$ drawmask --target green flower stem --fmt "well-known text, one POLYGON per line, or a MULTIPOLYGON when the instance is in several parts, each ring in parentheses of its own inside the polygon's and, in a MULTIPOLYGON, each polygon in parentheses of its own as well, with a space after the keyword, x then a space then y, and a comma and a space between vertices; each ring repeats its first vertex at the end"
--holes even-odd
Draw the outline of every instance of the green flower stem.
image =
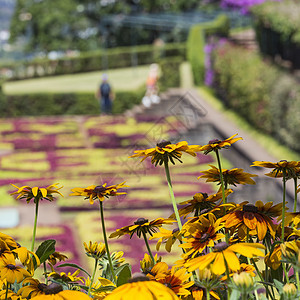
POLYGON ((116 275, 115 275, 111 258, 108 245, 107 237, 105 227, 104 216, 103 209, 103 205, 102 201, 98 201, 100 202, 100 210, 102 226, 104 240, 105 242, 106 251, 110 267, 113 279, 115 284, 117 283, 116 275))
POLYGON ((45 283, 48 284, 47 271, 46 267, 46 263, 45 262, 43 263, 44 271, 45 283))
POLYGON ((98 259, 95 259, 95 264, 92 276, 90 279, 90 283, 88 291, 88 296, 90 296, 91 290, 94 280, 97 268, 98 263, 98 259))
POLYGON ((293 212, 296 212, 297 208, 297 177, 295 177, 294 180, 294 203, 293 212))
MULTIPOLYGON (((215 151, 217 159, 218 165, 219 170, 220 174, 221 189, 222 193, 222 203, 225 204, 227 203, 227 200, 225 196, 225 185, 222 170, 221 162, 219 152, 217 148, 215 151)), ((225 233, 225 242, 229 244, 229 232, 225 233)), ((226 209, 224 207, 224 214, 226 213, 226 209)), ((226 185, 227 187, 227 184, 226 185)))
MULTIPOLYGON (((230 281, 233 285, 233 280, 230 276, 229 268, 223 252, 222 253, 225 264, 226 270, 227 282, 230 281)), ((227 290, 227 299, 230 299, 231 291, 231 290, 229 287, 227 290)))
POLYGON ((299 273, 298 268, 295 273, 297 286, 298 292, 300 292, 300 286, 299 273))
POLYGON ((285 263, 282 263, 283 270, 285 275, 286 281, 288 284, 290 283, 288 274, 285 263))
POLYGON ((215 151, 217 159, 219 171, 220 173, 220 178, 221 184, 222 196, 223 204, 226 204, 227 200, 225 196, 224 180, 222 171, 221 162, 218 150, 217 148, 215 151))
POLYGON ((286 170, 284 167, 283 172, 283 198, 282 215, 282 221, 281 223, 282 227, 281 242, 284 242, 284 237, 285 221, 285 215, 286 199, 286 170))
POLYGON ((175 198, 172 186, 170 174, 168 163, 169 162, 165 160, 164 163, 167 180, 170 194, 174 211, 178 225, 179 230, 183 229, 182 228, 182 225, 179 214, 175 198))
POLYGON ((37 223, 38 214, 39 202, 39 198, 35 198, 36 201, 35 214, 34 226, 33 231, 32 241, 31 250, 33 253, 34 249, 36 235, 37 223))
POLYGON ((209 300, 210 300, 210 293, 208 289, 206 287, 206 299, 209 300))
MULTIPOLYGON (((265 281, 262 275, 255 262, 253 258, 249 259, 251 260, 251 262, 255 268, 256 271, 258 275, 259 276, 262 283, 262 285, 265 281)), ((269 286, 267 285, 268 284, 264 285, 266 289, 266 293, 270 295, 271 294, 269 290, 269 286)))
POLYGON ((143 236, 147 249, 148 252, 154 264, 156 263, 154 257, 152 253, 147 239, 146 234, 143 230, 142 232, 143 236))
POLYGON ((9 290, 8 286, 9 288, 9 284, 7 281, 6 287, 5 300, 9 299, 7 298, 8 296, 8 288, 9 290))

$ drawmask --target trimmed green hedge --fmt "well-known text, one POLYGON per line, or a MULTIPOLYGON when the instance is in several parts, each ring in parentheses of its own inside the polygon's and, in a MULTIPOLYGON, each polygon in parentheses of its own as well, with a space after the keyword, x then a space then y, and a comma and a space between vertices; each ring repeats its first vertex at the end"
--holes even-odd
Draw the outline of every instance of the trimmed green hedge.
POLYGON ((278 69, 278 68, 263 61, 261 57, 255 53, 239 47, 228 44, 221 46, 215 51, 214 60, 215 81, 214 85, 218 94, 227 106, 235 110, 247 120, 251 124, 255 127, 275 137, 283 143, 287 145, 293 150, 300 151, 300 88, 298 82, 291 76, 278 69))
POLYGON ((190 30, 187 42, 187 57, 192 67, 192 71, 194 79, 194 83, 197 85, 201 85, 204 81, 205 71, 205 57, 204 48, 206 41, 207 37, 214 35, 218 36, 227 37, 229 33, 230 26, 229 19, 226 15, 221 15, 212 22, 203 23, 192 26, 190 30))
POLYGON ((81 72, 98 71, 104 69, 110 69, 128 67, 135 65, 141 65, 150 64, 156 62, 161 58, 165 57, 178 56, 185 58, 185 51, 186 47, 185 43, 174 43, 161 46, 146 45, 131 47, 124 47, 108 49, 105 51, 96 51, 83 53, 75 57, 62 58, 55 60, 43 59, 39 59, 29 62, 22 61, 17 63, 4 65, 0 66, 4 68, 11 69, 13 75, 8 80, 15 80, 29 78, 48 76, 79 73, 81 72))
POLYGON ((295 68, 300 68, 300 60, 299 56, 300 48, 300 2, 297 0, 285 0, 281 1, 268 1, 260 5, 254 6, 251 10, 255 20, 256 37, 262 53, 270 56, 274 58, 278 55, 283 59, 290 60, 295 68))
POLYGON ((180 66, 182 62, 182 58, 180 57, 171 57, 173 58, 168 58, 164 59, 159 62, 162 73, 162 74, 159 80, 159 89, 161 92, 173 87, 180 87, 180 66))
MULTIPOLYGON (((100 106, 98 100, 96 100, 94 94, 90 93, 68 93, 64 94, 46 93, 40 93, 38 94, 10 95, 4 97, 0 97, 0 117, 38 116, 48 115, 96 115, 100 113, 100 106)), ((113 104, 113 113, 116 114, 122 113, 136 104, 140 104, 145 91, 144 87, 136 91, 130 92, 116 92, 113 104)))

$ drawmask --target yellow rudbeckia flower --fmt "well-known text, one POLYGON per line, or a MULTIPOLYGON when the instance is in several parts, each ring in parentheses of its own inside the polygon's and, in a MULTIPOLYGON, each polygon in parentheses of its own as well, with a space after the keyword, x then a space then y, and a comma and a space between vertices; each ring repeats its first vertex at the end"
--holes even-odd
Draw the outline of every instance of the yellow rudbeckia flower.
POLYGON ((10 257, 4 259, 4 258, 0 260, 0 279, 2 280, 6 279, 8 283, 9 283, 13 284, 16 280, 18 284, 19 283, 26 277, 31 277, 31 274, 23 268, 16 265, 15 260, 10 257))
POLYGON ((220 275, 226 272, 226 263, 230 271, 237 272, 240 268, 240 263, 239 259, 236 254, 236 252, 246 257, 251 258, 258 256, 265 257, 264 253, 260 249, 265 249, 265 247, 258 243, 237 243, 229 246, 226 242, 221 242, 214 247, 212 252, 202 256, 191 259, 184 265, 189 271, 193 271, 197 269, 202 270, 211 264, 211 270, 215 275, 220 275))
POLYGON ((100 201, 104 201, 105 198, 109 198, 111 196, 116 196, 126 194, 126 192, 118 192, 119 189, 126 187, 128 187, 124 182, 121 183, 116 185, 107 186, 107 182, 102 185, 97 185, 99 186, 93 185, 89 186, 85 188, 75 188, 70 191, 74 192, 69 196, 85 196, 85 199, 89 199, 91 205, 95 202, 93 201, 97 199, 100 201))
POLYGON ((243 140, 242 139, 241 137, 236 138, 237 134, 234 135, 224 140, 215 139, 211 140, 210 140, 208 144, 200 147, 199 151, 204 151, 205 156, 206 155, 212 151, 216 151, 221 149, 223 148, 227 149, 229 147, 234 143, 239 140, 243 140))
POLYGON ((63 187, 58 187, 57 184, 53 184, 45 188, 36 187, 32 187, 26 186, 19 187, 13 184, 10 185, 14 186, 18 190, 10 194, 13 195, 19 194, 18 195, 16 199, 26 199, 27 203, 29 203, 33 198, 35 203, 39 200, 44 199, 49 201, 53 201, 54 199, 53 194, 56 193, 62 196, 64 196, 58 191, 63 187))
POLYGON ((175 159, 182 163, 181 158, 183 152, 187 153, 193 156, 197 156, 195 152, 199 151, 199 146, 194 145, 190 145, 185 141, 180 142, 173 145, 170 141, 163 141, 158 143, 155 148, 152 148, 144 150, 136 150, 134 154, 129 157, 143 157, 141 161, 144 161, 147 157, 151 157, 151 163, 157 166, 158 164, 161 165, 164 163, 168 163, 169 161, 173 164, 175 164, 175 159))
POLYGON ((104 300, 123 300, 127 299, 142 300, 155 300, 159 299, 170 300, 177 300, 179 299, 176 295, 171 289, 164 285, 158 282, 154 281, 136 281, 138 282, 133 282, 122 285, 117 288, 110 294, 104 300))

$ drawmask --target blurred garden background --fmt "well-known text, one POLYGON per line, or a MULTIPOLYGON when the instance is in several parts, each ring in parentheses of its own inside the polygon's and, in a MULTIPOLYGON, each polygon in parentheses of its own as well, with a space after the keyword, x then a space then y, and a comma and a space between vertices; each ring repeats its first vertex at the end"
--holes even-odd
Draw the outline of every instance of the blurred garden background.
MULTIPOLYGON (((65 253, 74 262, 85 265, 83 242, 102 240, 98 209, 82 198, 69 196, 72 188, 106 183, 115 184, 125 181, 130 186, 126 190, 127 194, 105 202, 105 214, 109 233, 142 217, 150 220, 160 217, 168 217, 172 212, 164 171, 145 160, 141 165, 138 160, 127 158, 136 150, 154 147, 161 139, 182 140, 204 144, 215 138, 225 138, 244 131, 254 141, 248 149, 252 153, 238 153, 243 167, 251 164, 250 157, 262 161, 268 155, 276 160, 299 160, 300 146, 300 2, 296 0, 176 0, 122 0, 65 0, 0 0, 0 212, 0 231, 12 236, 27 247, 30 243, 34 214, 33 204, 15 200, 10 194, 16 189, 9 184, 45 187, 58 182, 64 197, 59 197, 52 203, 44 201, 41 206, 37 239, 53 238, 57 240, 57 250, 65 253), (95 95, 103 73, 107 74, 115 95, 112 115, 102 115, 95 95), (142 104, 150 66, 153 62, 159 65, 160 73, 158 82, 160 102, 147 107, 142 104), (202 112, 188 117, 192 124, 184 121, 187 117, 185 109, 181 114, 165 107, 181 101, 187 95, 193 95, 192 112, 198 109, 201 102, 202 112), (233 124, 235 132, 229 132, 228 122, 223 122, 218 113, 233 124), (203 122, 207 111, 211 123, 208 128, 203 122), (216 114, 207 109, 211 105, 216 114)), ((215 193, 217 187, 196 178, 215 161, 214 156, 198 154, 197 158, 185 157, 184 164, 170 168, 177 202, 191 199, 196 192, 215 193)), ((112 251, 123 250, 125 259, 134 264, 135 271, 139 270, 140 247, 146 247, 138 239, 133 244, 127 237, 110 241, 112 251)), ((223 168, 240 167, 234 159, 224 157, 223 168)), ((279 201, 273 194, 260 200, 279 201)), ((167 255, 162 248, 159 254, 167 255)), ((245 198, 247 190, 240 194, 245 198)), ((245 170, 255 173, 254 168, 245 170)))

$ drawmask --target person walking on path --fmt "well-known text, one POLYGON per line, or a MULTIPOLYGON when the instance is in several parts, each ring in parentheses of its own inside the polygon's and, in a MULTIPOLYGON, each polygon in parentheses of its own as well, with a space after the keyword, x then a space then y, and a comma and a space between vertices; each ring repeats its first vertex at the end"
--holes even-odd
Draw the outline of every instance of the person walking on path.
POLYGON ((102 113, 107 114, 111 114, 112 112, 112 103, 113 99, 112 94, 112 89, 109 83, 108 82, 108 78, 106 74, 103 74, 102 79, 102 81, 97 91, 97 99, 99 100, 100 104, 100 109, 102 113))

